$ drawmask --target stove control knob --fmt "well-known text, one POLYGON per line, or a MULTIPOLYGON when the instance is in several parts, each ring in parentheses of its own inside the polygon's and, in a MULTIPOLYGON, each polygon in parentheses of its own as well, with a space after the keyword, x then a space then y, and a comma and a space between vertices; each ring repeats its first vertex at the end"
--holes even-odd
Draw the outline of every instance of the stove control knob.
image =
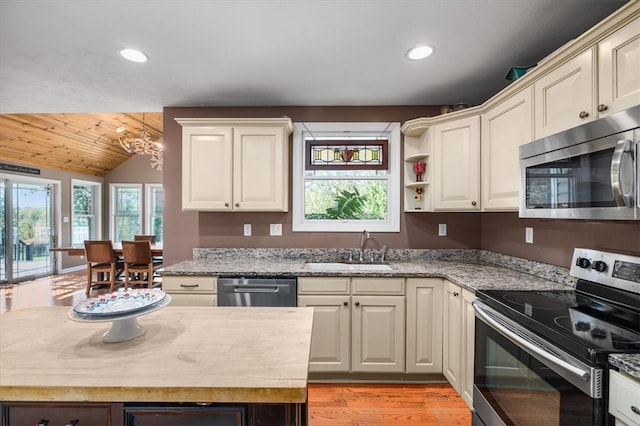
POLYGON ((594 339, 604 339, 607 337, 607 333, 606 330, 596 328, 591 331, 591 337, 594 339))
POLYGON ((576 331, 589 331, 591 328, 590 323, 582 321, 579 321, 575 323, 574 327, 576 331))
POLYGON ((599 272, 605 272, 608 268, 607 264, 603 261, 594 261, 591 268, 599 272))
POLYGON ((582 257, 578 257, 576 261, 576 266, 581 267, 579 268, 585 269, 589 268, 591 265, 591 263, 589 259, 582 257))

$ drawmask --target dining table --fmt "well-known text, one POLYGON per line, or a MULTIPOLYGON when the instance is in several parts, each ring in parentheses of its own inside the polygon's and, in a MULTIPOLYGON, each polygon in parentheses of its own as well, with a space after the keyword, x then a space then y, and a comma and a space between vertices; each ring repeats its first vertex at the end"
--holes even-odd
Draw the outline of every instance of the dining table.
MULTIPOLYGON (((70 256, 85 256, 85 250, 83 246, 68 246, 66 247, 58 247, 50 248, 49 251, 54 252, 61 252, 65 253, 70 256)), ((152 256, 157 257, 163 256, 163 246, 162 242, 151 243, 151 252, 152 256)), ((121 257, 123 254, 122 243, 113 243, 113 248, 114 256, 121 257)))

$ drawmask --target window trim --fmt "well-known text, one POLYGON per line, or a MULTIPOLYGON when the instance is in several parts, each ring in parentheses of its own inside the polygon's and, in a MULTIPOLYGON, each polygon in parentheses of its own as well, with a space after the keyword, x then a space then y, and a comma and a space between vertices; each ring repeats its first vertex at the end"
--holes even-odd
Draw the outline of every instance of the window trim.
POLYGON ((292 232, 359 232, 366 229, 372 232, 400 232, 400 148, 401 142, 400 123, 378 122, 295 122, 293 136, 293 183, 292 206, 292 232), (388 169, 387 173, 388 191, 388 216, 386 221, 355 220, 308 220, 304 218, 304 174, 306 158, 304 137, 310 134, 319 139, 329 137, 344 137, 346 132, 353 134, 356 139, 366 136, 385 137, 388 141, 388 169))
MULTIPOLYGON (((163 184, 161 183, 147 183, 144 185, 145 201, 145 215, 144 224, 145 234, 153 234, 152 224, 153 210, 153 188, 160 188, 164 193, 163 184)), ((163 222, 164 224, 164 205, 163 207, 163 215, 162 213, 163 222)))
POLYGON ((141 208, 138 217, 140 226, 136 234, 142 234, 142 230, 144 225, 142 215, 144 214, 143 197, 143 184, 123 183, 112 183, 109 185, 110 189, 110 198, 109 196, 110 203, 109 210, 110 208, 109 221, 109 233, 110 239, 114 242, 119 243, 120 241, 115 239, 115 227, 116 205, 115 199, 117 188, 137 188, 139 192, 139 201, 141 208))
POLYGON ((103 216, 102 207, 102 183, 100 182, 77 179, 71 179, 71 203, 70 210, 71 214, 70 231, 70 245, 73 246, 73 237, 75 217, 74 202, 74 186, 90 186, 93 188, 92 195, 92 200, 94 219, 94 231, 93 235, 90 235, 89 239, 102 239, 102 214, 103 216))

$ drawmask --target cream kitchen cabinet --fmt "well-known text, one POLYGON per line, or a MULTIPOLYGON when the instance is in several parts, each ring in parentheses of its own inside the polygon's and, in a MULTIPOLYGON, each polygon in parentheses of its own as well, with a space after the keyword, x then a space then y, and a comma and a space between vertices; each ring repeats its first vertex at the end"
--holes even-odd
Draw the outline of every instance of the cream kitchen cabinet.
POLYGON ((637 17, 593 45, 534 82, 535 126, 535 138, 538 139, 559 132, 609 114, 640 104, 640 18, 637 17))
POLYGON ((520 174, 519 159, 519 146, 533 140, 533 88, 529 86, 497 104, 490 106, 482 116, 481 160, 482 178, 482 206, 483 210, 503 211, 508 210, 518 211, 520 174))
POLYGON ((473 378, 474 340, 475 318, 472 303, 475 298, 475 294, 444 279, 444 318, 443 341, 443 373, 454 388, 462 397, 471 409, 472 401, 473 378))
POLYGON ((170 304, 174 306, 217 306, 217 277, 213 276, 164 276, 162 288, 172 299, 170 304))
POLYGON ((598 92, 599 96, 597 109, 599 116, 614 113, 636 105, 640 104, 640 16, 636 18, 598 43, 598 92))
POLYGON ((443 295, 443 279, 437 278, 408 278, 406 284, 406 292, 407 296, 406 305, 407 316, 406 329, 407 336, 406 341, 406 373, 442 373, 442 343, 443 311, 442 307, 443 295))
POLYGON ((288 211, 289 137, 292 131, 292 124, 289 118, 267 119, 177 119, 182 128, 182 210, 218 211, 223 212, 260 212, 273 211, 284 212, 288 211))
POLYGON ((458 211, 479 210, 481 206, 480 199, 480 114, 445 122, 433 126, 433 147, 431 185, 434 192, 433 201, 435 210, 453 210, 458 211))
POLYGON ((610 370, 609 375, 610 379, 609 404, 609 413, 615 417, 615 426, 640 426, 640 380, 634 378, 630 375, 613 370, 610 370))
POLYGON ((298 306, 314 306, 314 321, 309 368, 309 372, 335 372, 339 373, 354 372, 362 373, 373 372, 404 372, 405 342, 405 311, 404 278, 360 278, 300 277, 298 281, 298 306))

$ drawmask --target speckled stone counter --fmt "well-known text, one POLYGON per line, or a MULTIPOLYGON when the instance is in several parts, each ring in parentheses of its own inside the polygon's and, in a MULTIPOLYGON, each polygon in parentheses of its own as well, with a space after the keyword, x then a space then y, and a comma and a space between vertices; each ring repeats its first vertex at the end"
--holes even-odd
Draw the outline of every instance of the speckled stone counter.
POLYGON ((140 317, 139 322, 146 330, 145 334, 133 340, 117 343, 104 343, 101 335, 111 327, 111 322, 79 323, 68 319, 69 307, 54 307, 19 309, 0 315, 0 401, 164 402, 305 403, 313 316, 313 308, 245 308, 221 307, 215 309, 196 307, 185 308, 168 306, 156 312, 140 317))
POLYGON ((610 354, 608 359, 610 364, 616 367, 621 371, 625 372, 630 375, 640 380, 640 354, 610 354))
MULTIPOLYGON (((304 268, 305 262, 336 262, 345 261, 354 255, 353 250, 335 249, 194 249, 193 259, 164 267, 163 276, 299 276, 361 276, 384 277, 442 277, 471 290, 492 289, 548 290, 573 287, 576 283, 568 274, 568 269, 478 250, 389 250, 387 264, 391 267, 392 271, 312 271, 304 268)), ((367 252, 365 258, 377 254, 374 252, 367 252)))

